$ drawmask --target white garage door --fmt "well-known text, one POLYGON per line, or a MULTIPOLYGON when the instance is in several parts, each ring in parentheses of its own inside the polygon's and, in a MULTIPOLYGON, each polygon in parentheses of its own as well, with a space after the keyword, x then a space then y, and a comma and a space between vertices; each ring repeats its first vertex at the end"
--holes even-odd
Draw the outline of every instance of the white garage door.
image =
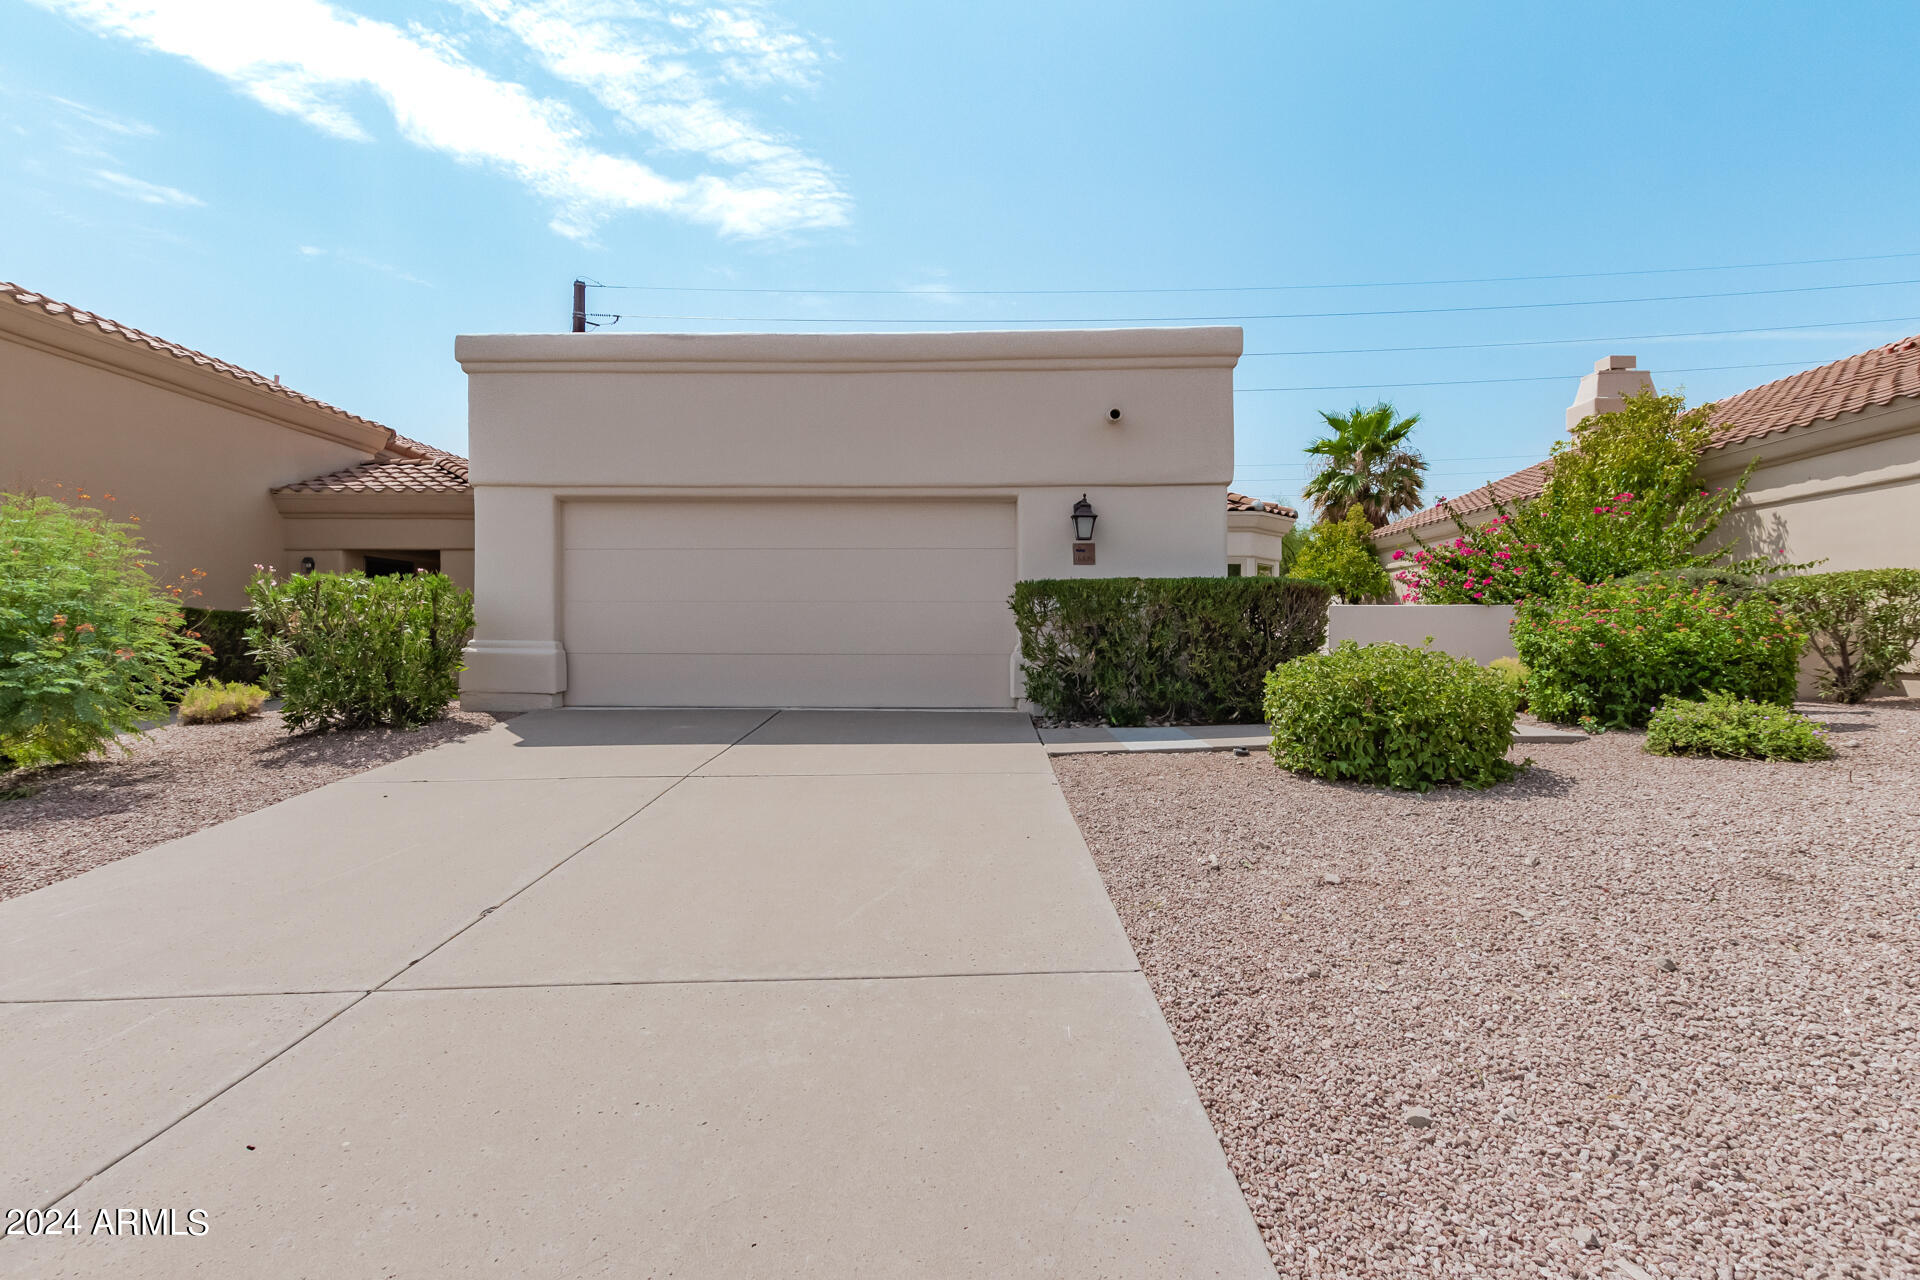
POLYGON ((879 501, 640 501, 567 503, 564 508, 564 643, 568 653, 568 704, 610 706, 706 705, 1004 707, 1010 705, 1009 663, 1017 641, 1007 600, 1016 578, 1012 502, 925 500, 879 501))

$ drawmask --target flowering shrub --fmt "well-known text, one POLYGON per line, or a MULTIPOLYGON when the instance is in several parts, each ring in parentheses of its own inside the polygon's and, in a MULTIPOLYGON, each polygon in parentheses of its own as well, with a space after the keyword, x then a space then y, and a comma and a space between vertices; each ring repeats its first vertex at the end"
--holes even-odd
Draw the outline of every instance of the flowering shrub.
POLYGON ((263 568, 248 585, 254 620, 247 639, 266 670, 268 683, 283 697, 281 717, 291 731, 318 728, 412 727, 437 719, 457 695, 464 638, 473 625, 472 596, 439 573, 367 577, 359 573, 301 575, 282 582, 263 568))
POLYGON ((1640 583, 1608 583, 1569 589, 1556 598, 1524 601, 1516 612, 1512 640, 1528 671, 1527 695, 1531 711, 1551 721, 1623 728, 1641 726, 1664 697, 1696 698, 1711 692, 1790 706, 1795 688, 1798 656, 1805 638, 1775 603, 1758 594, 1736 598, 1714 586, 1694 586, 1676 578, 1640 583))
POLYGON ((1408 588, 1404 599, 1409 603, 1502 605, 1549 593, 1563 575, 1537 544, 1518 540, 1507 531, 1512 515, 1500 515, 1480 526, 1463 528, 1459 535, 1447 542, 1420 545, 1410 558, 1404 550, 1395 550, 1392 560, 1409 562, 1394 575, 1408 588))
POLYGON ((1720 564, 1730 553, 1729 546, 1696 553, 1743 494, 1752 467, 1733 484, 1717 489, 1700 488, 1693 475, 1710 437, 1709 405, 1687 411, 1681 398, 1648 393, 1628 398, 1620 411, 1585 419, 1552 452, 1542 493, 1513 511, 1496 502, 1497 518, 1474 527, 1455 517, 1459 535, 1447 542, 1421 545, 1398 575, 1415 600, 1427 603, 1512 603, 1554 593, 1570 584, 1599 582, 1623 576, 1720 564))
POLYGON ((1273 734, 1268 752, 1279 766, 1333 780, 1354 781, 1424 792, 1437 785, 1455 784, 1477 789, 1510 779, 1518 770, 1507 758, 1521 696, 1506 679, 1466 659, 1456 659, 1442 652, 1395 644, 1360 645, 1346 640, 1327 653, 1307 656, 1278 667, 1267 677, 1265 713, 1273 734))
POLYGON ((1710 694, 1702 701, 1690 701, 1668 696, 1650 717, 1644 750, 1652 754, 1706 756, 1734 759, 1759 759, 1800 762, 1827 759, 1834 755, 1825 728, 1779 705, 1742 700, 1725 694, 1710 694))
POLYGON ((1920 569, 1885 569, 1827 573, 1781 579, 1767 588, 1810 630, 1812 648, 1823 664, 1818 681, 1823 695, 1846 703, 1858 703, 1895 672, 1911 669, 1920 640, 1920 569))
POLYGON ((0 494, 0 768, 79 760, 144 722, 168 717, 167 699, 190 679, 201 659, 199 642, 180 632, 182 586, 158 588, 148 573, 150 564, 132 525, 117 522, 95 509, 72 507, 51 498, 0 494))

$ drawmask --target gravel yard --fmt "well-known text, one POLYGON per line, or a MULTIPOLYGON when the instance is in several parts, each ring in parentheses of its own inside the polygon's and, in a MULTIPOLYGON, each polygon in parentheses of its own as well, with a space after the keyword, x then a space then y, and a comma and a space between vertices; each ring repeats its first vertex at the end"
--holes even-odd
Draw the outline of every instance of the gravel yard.
POLYGON ((248 721, 206 725, 169 725, 140 738, 123 739, 133 752, 77 765, 0 777, 0 790, 25 789, 26 795, 0 801, 0 900, 16 896, 302 793, 338 779, 486 729, 499 722, 493 715, 457 712, 415 731, 374 730, 288 736, 276 711, 248 721))
POLYGON ((1282 774, 1264 755, 1105 755, 1056 758, 1055 768, 1282 1275, 1883 1277, 1920 1271, 1920 704, 1886 700, 1861 707, 1803 706, 1835 727, 1838 760, 1808 765, 1664 759, 1641 754, 1641 734, 1610 734, 1580 744, 1528 747, 1535 766, 1514 783, 1485 793, 1396 794, 1282 774))

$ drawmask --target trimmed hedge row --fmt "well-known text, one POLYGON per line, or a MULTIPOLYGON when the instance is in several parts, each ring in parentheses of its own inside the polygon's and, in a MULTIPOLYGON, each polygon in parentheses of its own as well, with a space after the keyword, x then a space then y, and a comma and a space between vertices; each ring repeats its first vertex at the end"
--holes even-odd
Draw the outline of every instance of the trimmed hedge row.
POLYGON ((1261 721, 1265 676, 1277 665, 1316 650, 1325 639, 1330 592, 1324 587, 1287 578, 1101 578, 1021 581, 1009 600, 1017 623, 1028 698, 1050 718, 1129 725, 1157 722, 1221 723, 1261 721))

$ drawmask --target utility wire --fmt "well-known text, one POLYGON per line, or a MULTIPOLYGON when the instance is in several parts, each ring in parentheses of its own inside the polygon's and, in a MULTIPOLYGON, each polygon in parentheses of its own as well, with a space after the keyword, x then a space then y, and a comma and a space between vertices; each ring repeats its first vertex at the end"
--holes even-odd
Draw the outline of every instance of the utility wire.
POLYGON ((1063 317, 1013 317, 994 319, 833 317, 813 316, 756 316, 689 314, 626 314, 629 320, 844 324, 966 324, 973 325, 1090 323, 1109 324, 1170 322, 1174 323, 1349 318, 1516 311, 1784 295, 1920 284, 1920 279, 1899 280, 1680 295, 1659 295, 1643 297, 1420 308, 1299 313, 1255 313, 1208 315, 1063 317))
POLYGON ((1893 317, 1794 325, 1776 325, 1757 328, 1604 336, 1600 337, 1407 346, 1243 352, 1243 357, 1287 357, 1344 354, 1401 353, 1494 349, 1565 345, 1575 345, 1704 337, 1735 336, 1913 322, 1920 321, 1920 316, 1893 317))
POLYGON ((1447 286, 1629 277, 1897 260, 1920 257, 1920 250, 1896 253, 1751 263, 1495 277, 1282 285, 996 290, 927 288, 913 289, 825 289, 639 284, 592 284, 601 288, 638 291, 786 295, 947 297, 1024 296, 1073 296, 1277 292, 1377 288, 1447 286))
MULTIPOLYGON (((1387 389, 1409 387, 1427 387, 1568 381, 1569 374, 1526 377, 1400 382, 1380 384, 1334 384, 1328 385, 1249 387, 1235 388, 1235 393, 1258 392, 1286 392, 1387 389)), ((1802 367, 1803 361, 1776 361, 1758 363, 1670 369, 1662 373, 1683 373, 1763 368, 1802 367)))

